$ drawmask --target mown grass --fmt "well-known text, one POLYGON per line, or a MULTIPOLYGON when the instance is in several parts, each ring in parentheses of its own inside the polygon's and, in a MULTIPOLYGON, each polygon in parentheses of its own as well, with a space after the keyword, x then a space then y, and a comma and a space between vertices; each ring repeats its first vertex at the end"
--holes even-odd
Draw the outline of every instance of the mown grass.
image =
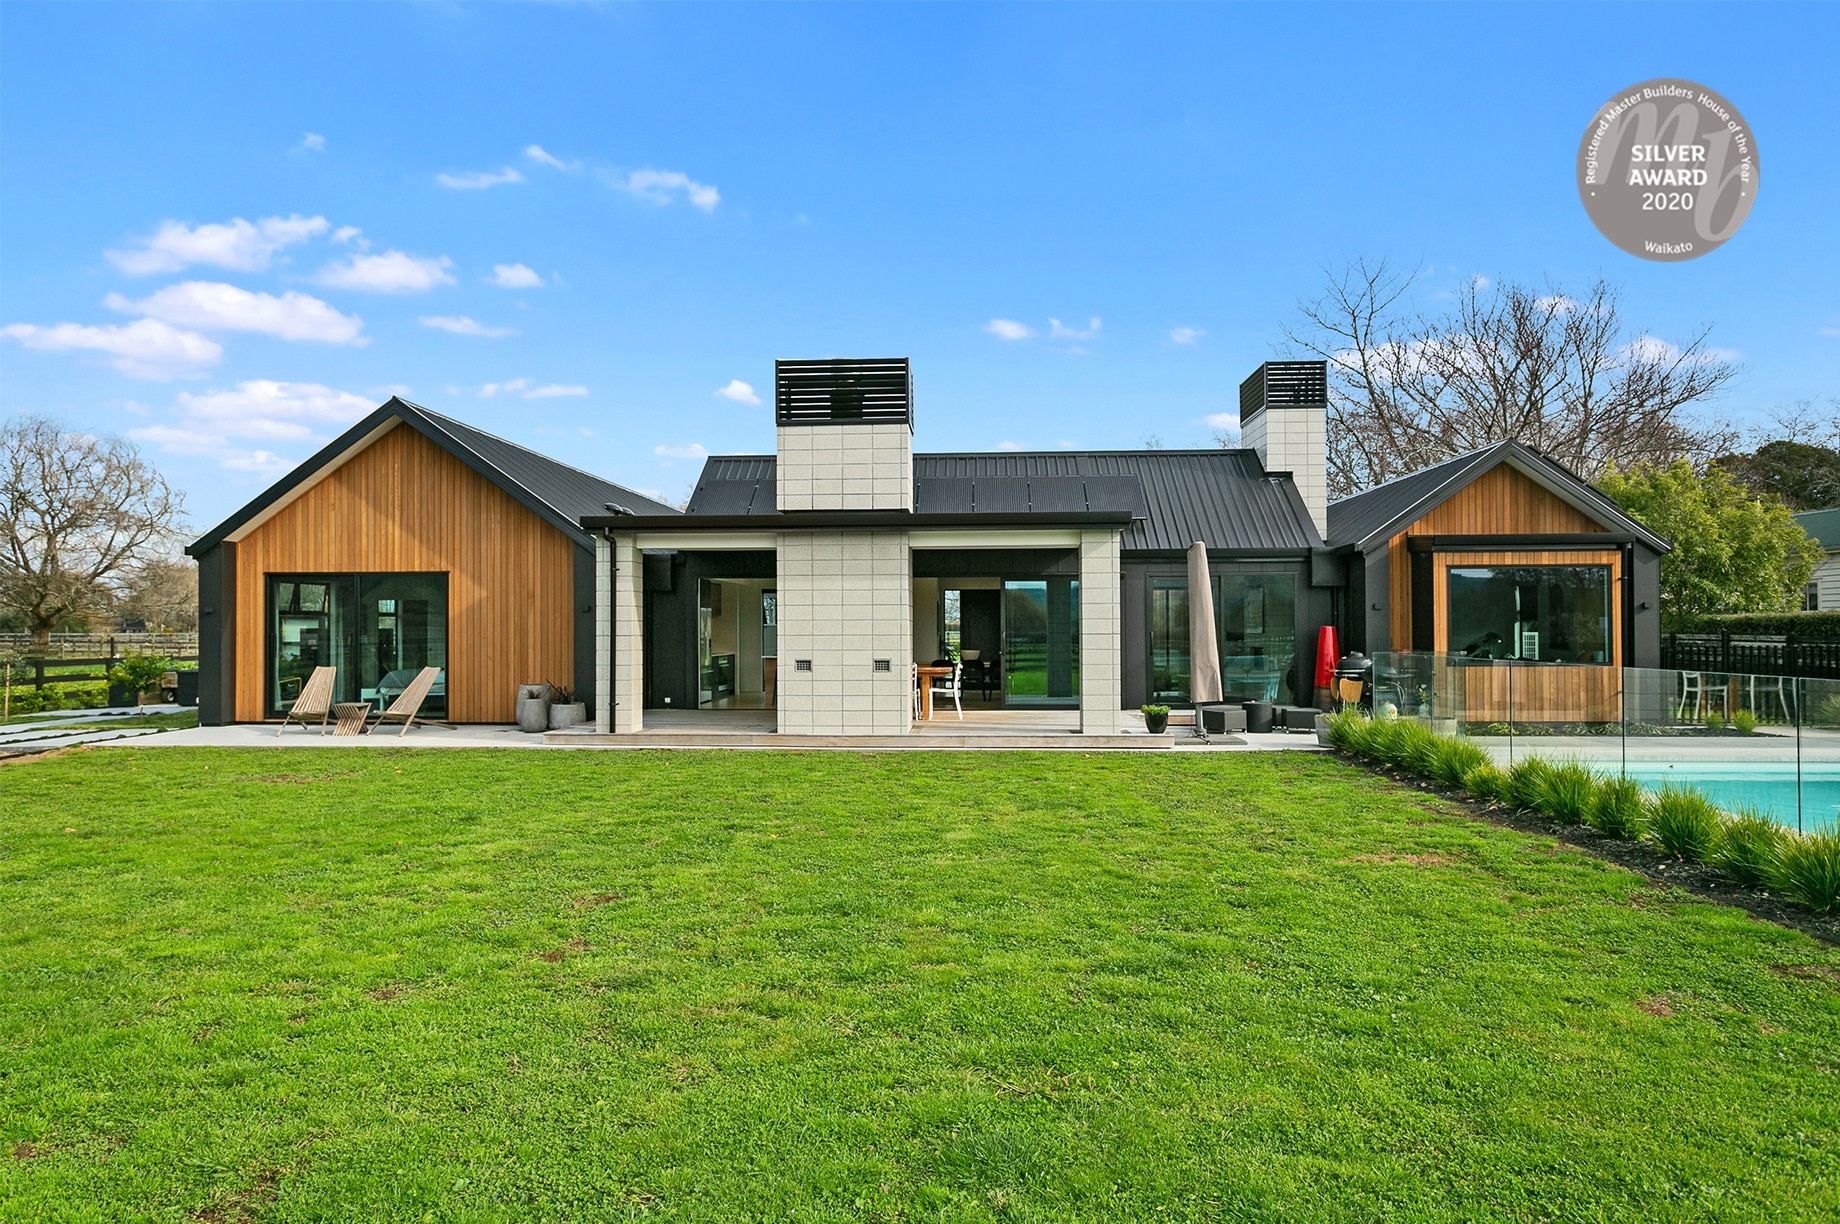
POLYGON ((1671 891, 1545 840, 1500 828, 1330 759, 1297 755, 677 754, 150 749, 123 746, 0 769, 0 1218, 40 1220, 1218 1220, 1834 1219, 1840 1198, 1840 951, 1671 891))

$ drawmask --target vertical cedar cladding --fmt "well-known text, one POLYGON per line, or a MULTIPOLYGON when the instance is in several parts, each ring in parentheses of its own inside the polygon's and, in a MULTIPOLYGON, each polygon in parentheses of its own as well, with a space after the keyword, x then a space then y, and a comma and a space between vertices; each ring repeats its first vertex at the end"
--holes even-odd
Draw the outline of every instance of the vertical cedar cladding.
POLYGON ((912 384, 908 358, 874 359, 839 359, 783 360, 775 362, 775 405, 777 425, 818 425, 852 423, 913 425, 912 384))

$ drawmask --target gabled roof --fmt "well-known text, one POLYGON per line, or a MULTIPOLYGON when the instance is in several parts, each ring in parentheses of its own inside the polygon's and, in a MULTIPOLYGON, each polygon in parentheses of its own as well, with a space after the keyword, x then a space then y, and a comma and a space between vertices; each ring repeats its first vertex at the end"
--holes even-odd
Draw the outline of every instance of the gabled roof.
POLYGON ((1632 537, 1658 552, 1668 552, 1672 545, 1623 512, 1617 504, 1571 472, 1533 448, 1511 439, 1501 441, 1396 479, 1328 505, 1329 547, 1366 550, 1379 546, 1492 469, 1506 463, 1601 526, 1611 535, 1632 537))
MULTIPOLYGON (((1285 474, 1266 474, 1253 451, 1212 449, 1195 451, 1027 452, 917 454, 913 458, 916 514, 966 514, 1041 517, 1045 522, 1060 515, 1110 512, 1130 516, 1121 539, 1125 551, 1179 551, 1198 540, 1220 550, 1299 552, 1323 545, 1292 481, 1285 474)), ((698 480, 685 517, 776 516, 776 459, 772 455, 711 456, 698 480)))
POLYGON ((1793 515, 1797 523, 1828 552, 1840 551, 1840 507, 1799 512, 1793 515))
POLYGON ((417 431, 583 547, 591 546, 591 536, 580 527, 581 517, 604 513, 609 503, 625 507, 625 512, 652 515, 677 514, 676 509, 646 496, 397 397, 392 398, 184 550, 196 556, 272 516, 393 427, 409 427, 417 431))

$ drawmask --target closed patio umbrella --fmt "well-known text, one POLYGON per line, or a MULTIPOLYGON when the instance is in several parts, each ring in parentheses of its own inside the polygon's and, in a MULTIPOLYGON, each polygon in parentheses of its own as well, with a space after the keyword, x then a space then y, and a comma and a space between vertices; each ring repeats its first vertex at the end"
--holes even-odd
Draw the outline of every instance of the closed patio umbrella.
MULTIPOLYGON (((1205 545, 1197 541, 1191 545, 1187 553, 1191 700, 1197 707, 1203 704, 1220 702, 1223 696, 1210 573, 1205 545)), ((1197 714, 1197 728, 1201 722, 1197 714)))

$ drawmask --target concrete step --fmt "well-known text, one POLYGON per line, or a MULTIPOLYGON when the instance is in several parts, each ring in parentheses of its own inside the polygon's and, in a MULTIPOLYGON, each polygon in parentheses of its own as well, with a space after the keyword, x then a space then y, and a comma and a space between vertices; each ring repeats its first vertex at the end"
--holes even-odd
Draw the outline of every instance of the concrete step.
POLYGON ((1169 750, 1175 746, 1176 736, 1129 735, 945 733, 846 736, 666 731, 604 734, 571 730, 545 733, 545 744, 566 747, 638 748, 642 749, 725 748, 800 750, 989 750, 1144 751, 1169 750))

